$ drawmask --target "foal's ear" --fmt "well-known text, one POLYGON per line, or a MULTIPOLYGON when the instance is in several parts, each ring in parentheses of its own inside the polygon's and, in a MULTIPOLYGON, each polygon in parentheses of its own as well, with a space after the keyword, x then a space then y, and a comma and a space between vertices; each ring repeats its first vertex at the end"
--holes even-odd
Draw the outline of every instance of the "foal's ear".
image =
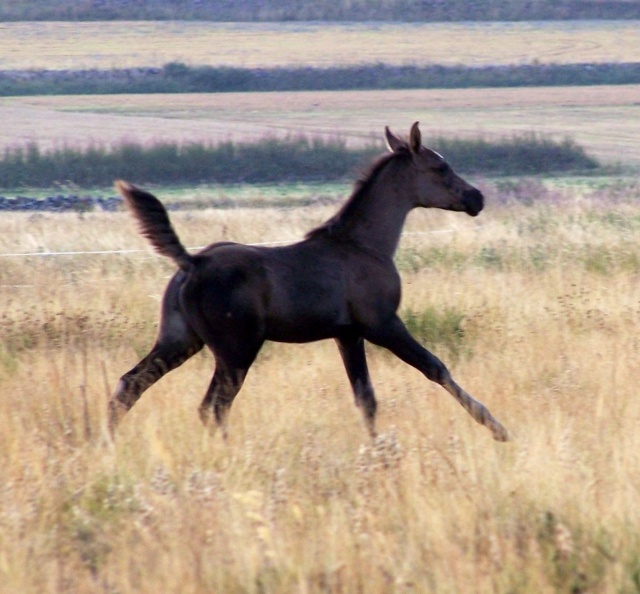
POLYGON ((421 137, 421 133, 419 129, 419 122, 415 122, 412 126, 410 132, 409 144, 411 152, 415 153, 419 152, 422 144, 421 137))
POLYGON ((385 137, 387 146, 390 152, 396 152, 404 146, 406 151, 406 143, 391 132, 388 126, 385 126, 385 137))

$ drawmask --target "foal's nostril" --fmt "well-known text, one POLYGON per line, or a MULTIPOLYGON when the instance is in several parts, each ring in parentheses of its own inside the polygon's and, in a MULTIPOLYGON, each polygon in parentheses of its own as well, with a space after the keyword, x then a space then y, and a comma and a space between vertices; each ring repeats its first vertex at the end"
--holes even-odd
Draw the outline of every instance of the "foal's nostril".
POLYGON ((466 213, 472 216, 477 216, 483 208, 484 204, 484 198, 482 193, 478 190, 474 188, 470 190, 465 191, 463 195, 463 202, 466 213))

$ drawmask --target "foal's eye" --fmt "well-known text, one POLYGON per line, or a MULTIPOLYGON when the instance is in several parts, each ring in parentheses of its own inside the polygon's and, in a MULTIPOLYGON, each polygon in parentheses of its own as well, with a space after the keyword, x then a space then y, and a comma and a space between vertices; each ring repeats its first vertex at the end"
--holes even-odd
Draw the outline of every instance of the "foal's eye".
POLYGON ((436 167, 436 171, 440 174, 444 175, 448 172, 450 168, 448 164, 447 163, 443 163, 436 167))

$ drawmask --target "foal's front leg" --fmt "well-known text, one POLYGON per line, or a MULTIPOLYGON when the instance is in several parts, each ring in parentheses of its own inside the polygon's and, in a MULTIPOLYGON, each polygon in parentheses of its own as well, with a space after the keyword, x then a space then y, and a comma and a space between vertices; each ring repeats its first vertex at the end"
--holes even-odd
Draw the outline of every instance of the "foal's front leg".
POLYGON ((508 433, 501 423, 495 419, 485 405, 473 398, 455 382, 445 365, 435 356, 417 342, 410 334, 400 319, 396 315, 392 320, 379 328, 369 331, 365 334, 365 338, 378 345, 386 348, 407 363, 419 370, 429 379, 443 386, 467 411, 477 422, 489 428, 497 441, 508 441, 508 433))
POLYGON ((354 394, 356 405, 362 410, 367 428, 372 437, 376 437, 375 420, 377 405, 368 370, 363 337, 353 335, 346 335, 335 339, 337 344, 354 394))

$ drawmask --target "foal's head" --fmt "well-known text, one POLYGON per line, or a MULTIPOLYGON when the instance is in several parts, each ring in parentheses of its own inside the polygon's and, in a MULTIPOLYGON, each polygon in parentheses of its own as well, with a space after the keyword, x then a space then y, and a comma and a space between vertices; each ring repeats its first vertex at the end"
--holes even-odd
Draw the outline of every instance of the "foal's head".
POLYGON ((455 211, 462 211, 472 216, 477 216, 482 209, 484 200, 482 193, 455 173, 442 156, 432 150, 422 146, 420 129, 417 122, 412 125, 408 142, 396 137, 387 126, 385 130, 388 149, 394 153, 400 153, 407 154, 411 160, 414 177, 413 183, 416 206, 431 207, 455 211))

